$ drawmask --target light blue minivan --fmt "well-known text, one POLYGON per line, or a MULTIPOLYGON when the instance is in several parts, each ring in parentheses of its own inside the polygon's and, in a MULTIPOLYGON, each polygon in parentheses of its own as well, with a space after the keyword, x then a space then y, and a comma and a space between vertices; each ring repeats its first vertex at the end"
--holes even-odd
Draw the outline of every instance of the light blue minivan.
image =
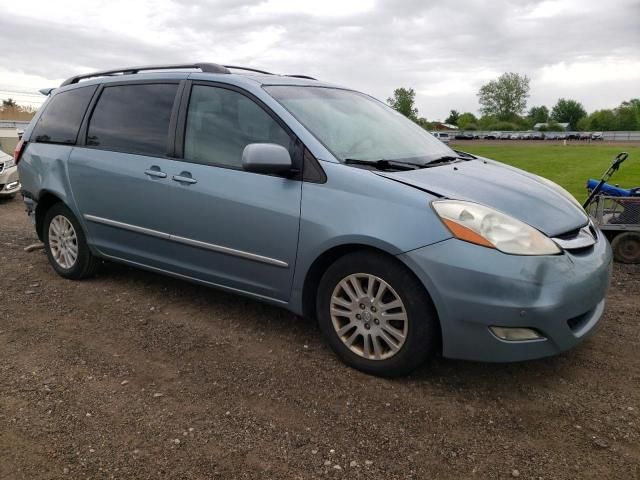
POLYGON ((436 353, 452 358, 498 362, 523 360, 553 355, 573 347, 595 330, 603 313, 611 268, 611 251, 606 240, 571 195, 548 180, 499 163, 451 149, 405 117, 368 95, 298 75, 275 75, 251 69, 206 63, 126 68, 72 77, 56 89, 43 91, 49 97, 24 134, 15 154, 26 205, 53 268, 65 278, 79 279, 92 275, 103 258, 253 297, 318 320, 321 330, 338 356, 349 365, 372 374, 394 376, 408 373, 436 353))

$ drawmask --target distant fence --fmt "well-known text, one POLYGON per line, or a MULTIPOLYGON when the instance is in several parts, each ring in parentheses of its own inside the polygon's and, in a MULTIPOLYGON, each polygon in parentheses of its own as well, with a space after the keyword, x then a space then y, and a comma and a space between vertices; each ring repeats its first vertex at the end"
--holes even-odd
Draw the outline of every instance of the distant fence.
POLYGON ((0 128, 14 128, 18 130, 25 130, 27 126, 28 126, 30 122, 29 121, 9 120, 0 120, 0 128))
MULTIPOLYGON (((544 135, 561 135, 565 136, 572 135, 581 135, 590 134, 595 132, 553 131, 542 132, 534 131, 491 131, 469 130, 456 130, 445 132, 453 136, 460 134, 469 134, 483 138, 487 135, 494 134, 518 134, 520 135, 536 133, 541 133, 544 135)), ((602 132, 598 131, 597 133, 601 133, 604 141, 636 141, 640 142, 640 131, 606 131, 602 132)))

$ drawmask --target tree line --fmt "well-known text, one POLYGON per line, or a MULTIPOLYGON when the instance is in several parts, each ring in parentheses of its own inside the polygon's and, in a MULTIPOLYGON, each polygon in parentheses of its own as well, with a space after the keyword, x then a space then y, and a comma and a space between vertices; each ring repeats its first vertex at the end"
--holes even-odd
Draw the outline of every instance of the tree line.
POLYGON ((28 106, 20 105, 12 98, 4 99, 0 105, 0 119, 5 120, 29 121, 35 115, 36 109, 28 106))
MULTIPOLYGON (((527 111, 527 98, 529 97, 530 81, 526 75, 508 72, 482 86, 477 94, 480 107, 480 115, 452 110, 444 122, 458 127, 464 130, 495 130, 500 131, 531 130, 536 123, 546 123, 540 131, 561 131, 565 129, 559 123, 569 123, 568 131, 640 131, 640 99, 636 98, 622 102, 617 108, 598 110, 588 113, 580 102, 572 99, 560 98, 551 109, 543 105, 530 107, 527 111)), ((415 104, 415 91, 411 88, 398 88, 387 101, 390 106, 428 130, 434 129, 435 124, 420 116, 415 104)))

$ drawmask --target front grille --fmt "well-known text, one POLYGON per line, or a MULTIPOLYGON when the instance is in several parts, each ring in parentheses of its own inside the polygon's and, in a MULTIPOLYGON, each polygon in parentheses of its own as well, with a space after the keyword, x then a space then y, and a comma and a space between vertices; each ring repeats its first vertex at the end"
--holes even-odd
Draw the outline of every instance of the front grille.
POLYGON ((580 229, 571 231, 553 238, 556 244, 565 250, 571 251, 584 250, 593 246, 597 242, 598 235, 596 230, 590 222, 588 225, 580 229))

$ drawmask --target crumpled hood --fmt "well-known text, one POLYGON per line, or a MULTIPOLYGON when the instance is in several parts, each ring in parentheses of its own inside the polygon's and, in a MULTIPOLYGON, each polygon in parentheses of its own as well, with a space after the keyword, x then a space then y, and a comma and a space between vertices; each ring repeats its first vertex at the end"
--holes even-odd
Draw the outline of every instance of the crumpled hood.
POLYGON ((539 180, 536 176, 515 168, 490 160, 478 159, 416 170, 397 172, 375 172, 378 174, 446 198, 473 201, 496 209, 530 225, 551 237, 559 235, 581 228, 587 224, 588 218, 584 211, 567 198, 539 180))

